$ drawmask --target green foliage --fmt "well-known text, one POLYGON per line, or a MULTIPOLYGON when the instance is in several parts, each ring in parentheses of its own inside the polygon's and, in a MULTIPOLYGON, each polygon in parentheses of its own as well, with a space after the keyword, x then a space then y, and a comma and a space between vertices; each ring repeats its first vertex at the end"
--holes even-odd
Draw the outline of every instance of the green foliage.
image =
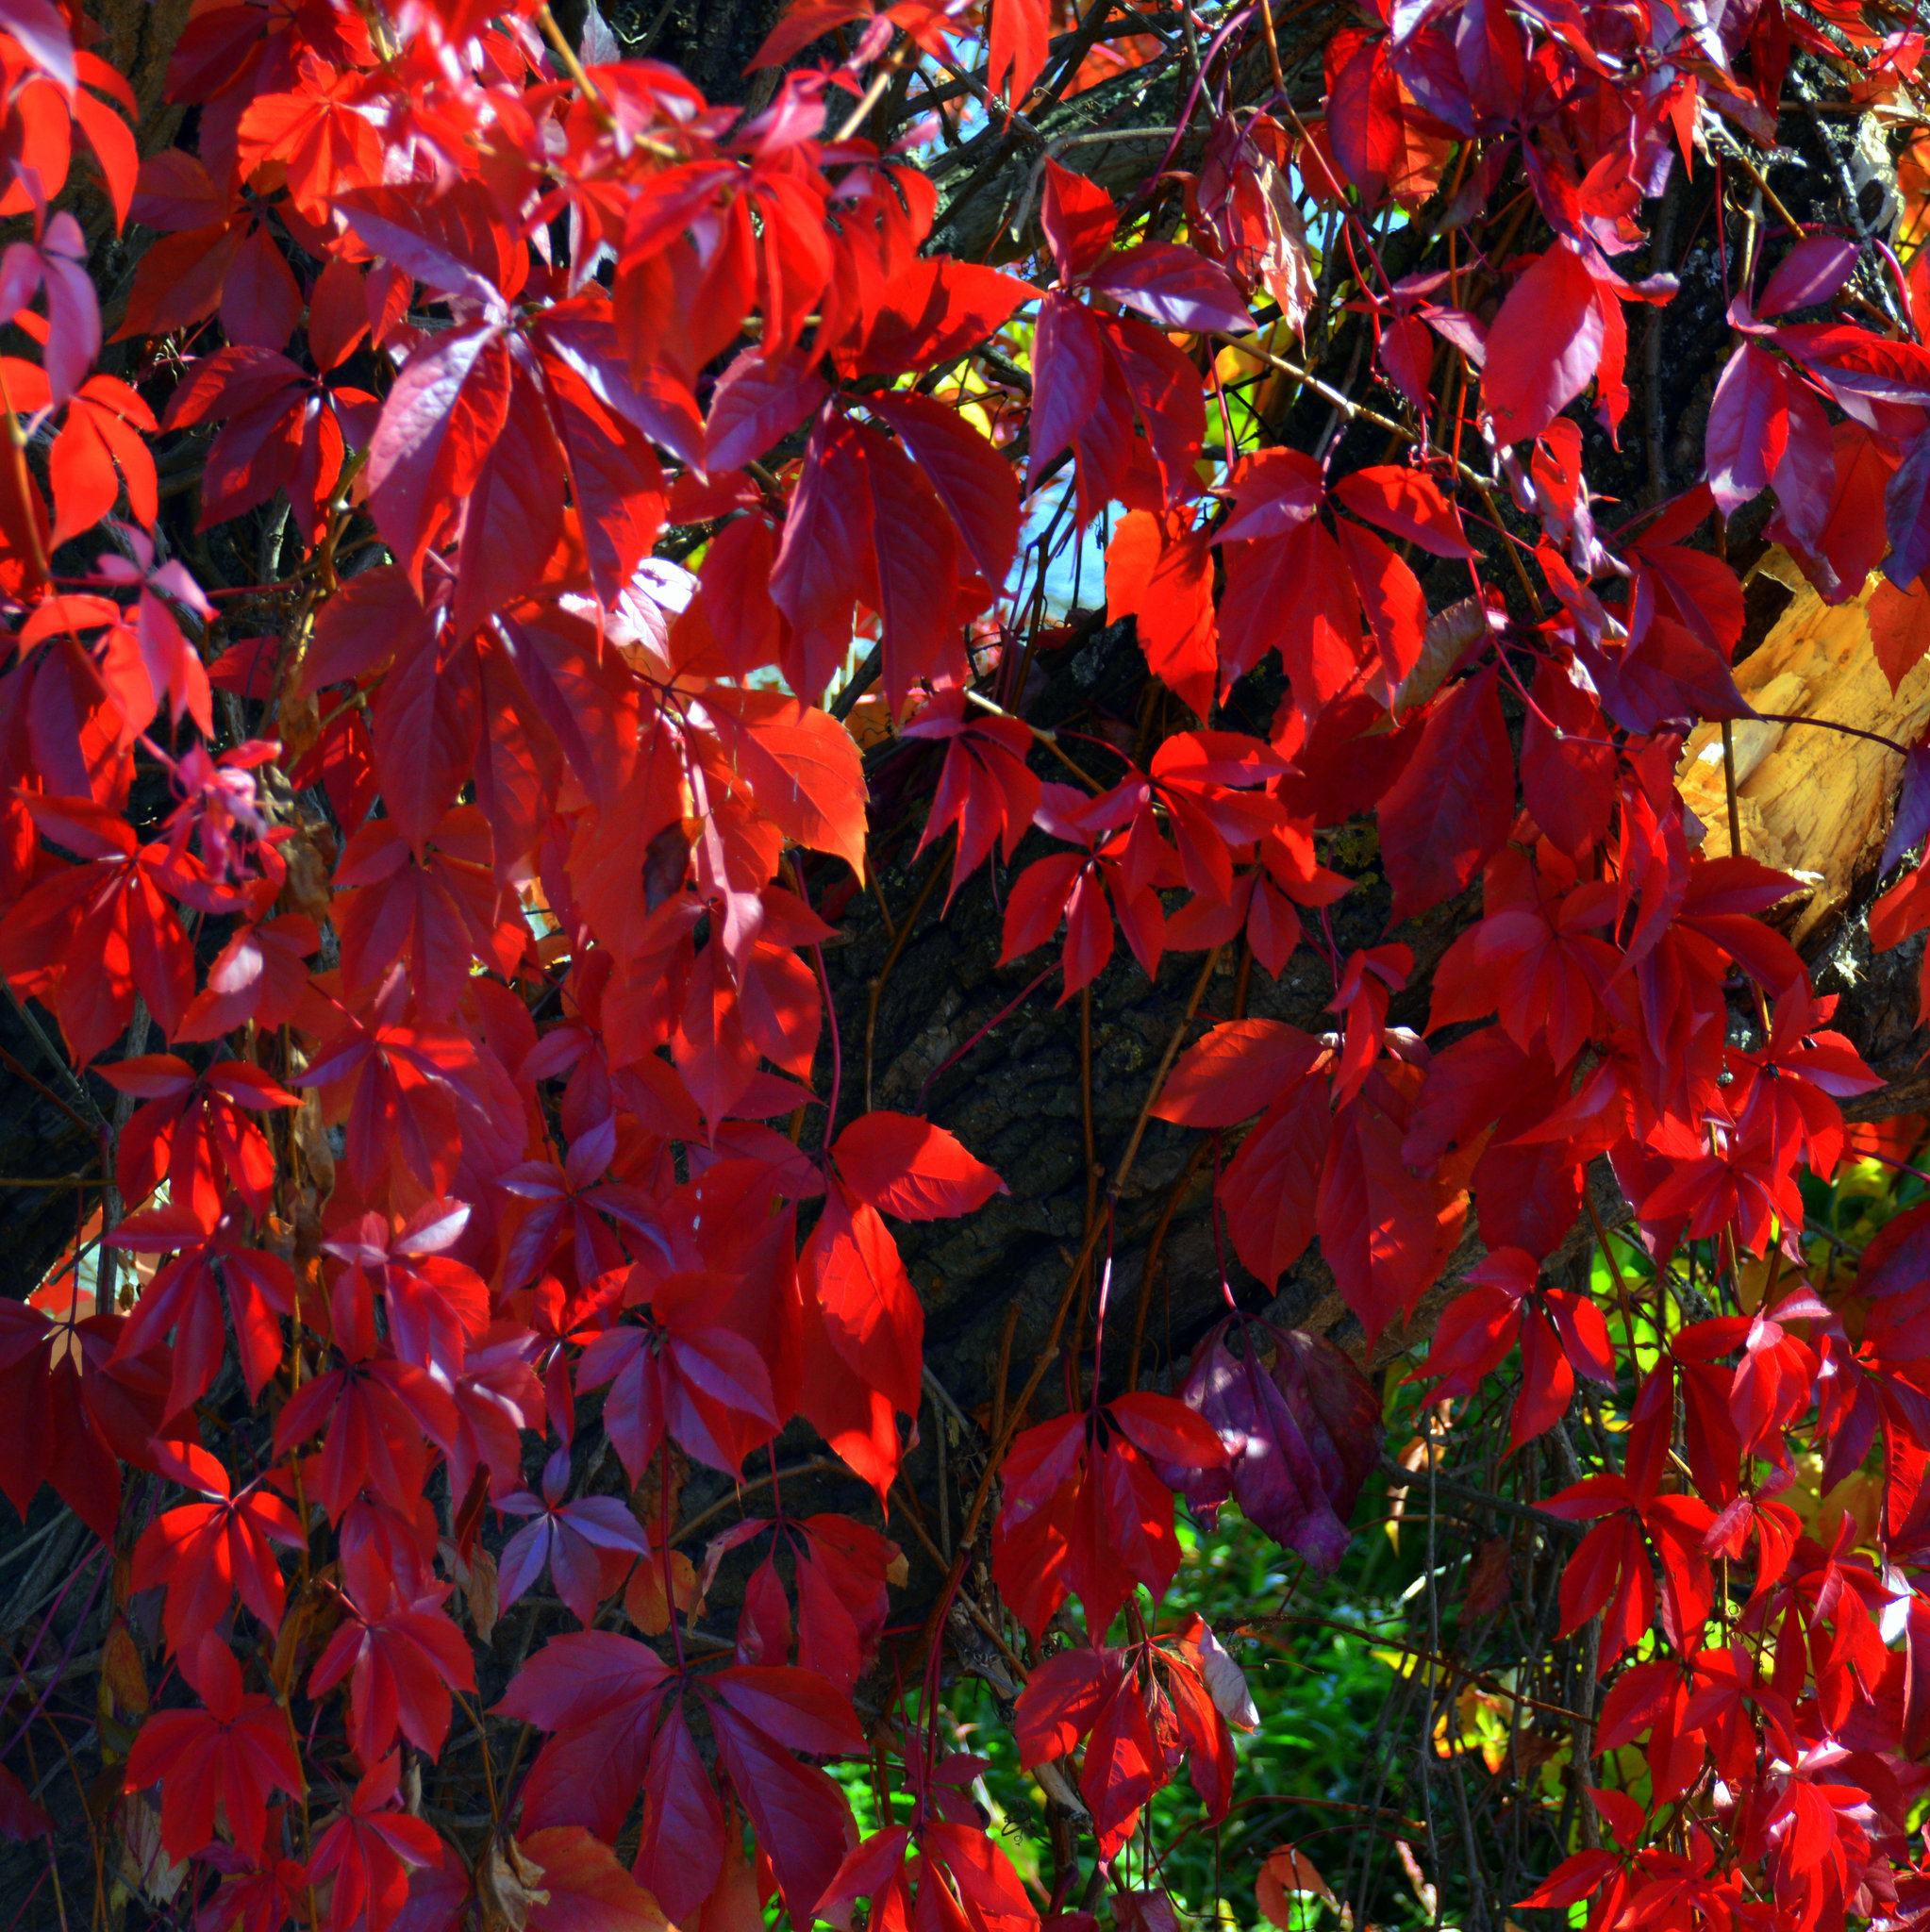
MULTIPOLYGON (((1217 1832, 1184 1775, 1157 1793, 1115 1870, 1118 1884, 1166 1889, 1186 1922, 1248 1932, 1266 1926, 1255 1884, 1271 1853, 1291 1845, 1333 1894, 1289 1893, 1293 1932, 1339 1932, 1364 1900, 1368 1924, 1408 1931, 1464 1923, 1467 1906, 1453 1782, 1460 1778, 1489 1871, 1548 1867, 1579 1843, 1563 1703, 1576 1678, 1531 1669, 1522 1638, 1536 1627, 1563 1551, 1528 1565, 1518 1519, 1465 1502, 1440 1510, 1430 1541, 1424 1474, 1398 1510, 1388 1480, 1371 1478, 1355 1511, 1353 1541, 1339 1574, 1324 1582, 1227 1506, 1210 1529, 1179 1512, 1184 1561, 1162 1615, 1141 1591, 1137 1611, 1156 1633, 1196 1609, 1243 1671, 1259 1722, 1237 1739, 1240 1797, 1217 1832), (1470 1607, 1469 1582, 1485 1544, 1508 1573, 1500 1609, 1470 1607)), ((940 1735, 956 1748, 990 1760, 973 1796, 1042 1908, 1053 1898, 1055 1868, 1045 1792, 1019 1765, 1008 1704, 982 1678, 959 1674, 943 1687, 940 1735)), ((1922 1176, 1891 1161, 1846 1157, 1830 1184, 1805 1180, 1805 1252, 1812 1280, 1853 1275, 1863 1248, 1889 1220, 1930 1195, 1922 1176)), ((1707 1242, 1687 1244, 1674 1262, 1675 1291, 1665 1293, 1640 1247, 1617 1235, 1589 1260, 1591 1291, 1616 1323, 1633 1322, 1635 1368, 1653 1368, 1661 1338, 1682 1327, 1684 1290, 1727 1306, 1726 1266, 1707 1242)), ((1561 1486, 1545 1443, 1502 1457, 1521 1362, 1516 1351, 1475 1398, 1446 1418, 1443 1461, 1459 1475, 1531 1502, 1561 1486)), ((1812 1534, 1876 1492, 1863 1473, 1820 1494, 1820 1457, 1798 1453, 1790 1500, 1812 1534)), ((1417 1466, 1430 1405, 1397 1365, 1388 1377, 1388 1445, 1417 1466)), ((1592 1766, 1590 1779, 1646 1797, 1648 1770, 1641 1749, 1629 1746, 1592 1766)), ((868 1770, 858 1765, 840 1774, 867 1831, 880 1823, 868 1770)), ((1613 1427, 1612 1411, 1584 1392, 1568 1421, 1576 1433, 1613 1427)), ((1746 1260, 1739 1287, 1744 1303, 1761 1300, 1768 1264, 1746 1260)), ((1093 1906, 1083 1866, 1060 1908, 1093 1906)), ((1007 1634, 1022 1657, 1030 1656, 1015 1624, 1007 1634)))
MULTIPOLYGON (((1405 1627, 1400 1596, 1421 1572, 1423 1560, 1412 1527, 1399 1549, 1378 1525, 1388 1510, 1385 1485, 1371 1483, 1356 1514, 1355 1541, 1340 1574, 1323 1584, 1228 1507, 1211 1530, 1181 1518, 1186 1557, 1172 1597, 1206 1619, 1244 1671, 1260 1719, 1256 1730, 1235 1738, 1241 1763, 1239 1800, 1217 1835, 1184 1776, 1158 1793, 1118 1871, 1133 1886, 1163 1884, 1191 1919, 1248 1929, 1265 1924, 1255 1902, 1255 1875, 1273 1846, 1294 1842, 1339 1891, 1362 1850, 1361 1787, 1394 1677, 1382 1655, 1405 1627), (1149 1833, 1156 1855, 1150 1871, 1144 1856, 1149 1833)), ((1053 1862, 1041 1790, 1018 1766, 1016 1746, 990 1686, 963 1676, 948 1686, 944 1700, 959 1747, 991 1759, 978 1795, 1020 1873, 1050 1896, 1053 1862)), ((1395 1880, 1373 1916, 1381 1924, 1428 1923, 1405 1885, 1389 1843, 1380 1862, 1395 1880)), ((868 1782, 846 1783, 868 1828, 876 1811, 868 1782)), ((1382 1806, 1398 1810, 1399 1791, 1391 1784, 1382 1806)))

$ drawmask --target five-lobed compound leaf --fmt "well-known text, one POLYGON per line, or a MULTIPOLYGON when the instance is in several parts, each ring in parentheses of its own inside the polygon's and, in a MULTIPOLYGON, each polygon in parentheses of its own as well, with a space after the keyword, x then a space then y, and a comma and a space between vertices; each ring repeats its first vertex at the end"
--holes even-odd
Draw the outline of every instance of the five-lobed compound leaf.
MULTIPOLYGON (((1705 427, 1674 452, 1676 494, 1626 520, 1581 428, 1655 434, 1657 368, 1632 357, 1623 305, 1675 293, 1617 271, 1647 248, 1672 154, 1699 154, 1700 121, 1772 139, 1793 48, 1905 105, 1920 36, 1760 8, 1696 33, 1692 60, 1654 22, 1406 4, 1324 42, 1324 96, 1290 135, 1239 91, 1279 52, 1256 9, 1232 10, 1202 58, 1182 227, 1129 176, 1143 133, 1056 144, 996 252, 1043 251, 1006 275, 895 120, 911 53, 968 76, 995 142, 1037 142, 1037 87, 1077 112, 1095 82, 1152 50, 1091 19, 1069 43, 1043 0, 975 8, 798 0, 759 64, 774 74, 760 107, 733 117, 656 60, 626 58, 592 10, 580 66, 460 0, 413 9, 398 42, 350 9, 205 7, 181 30, 167 87, 196 152, 136 142, 140 102, 44 0, 0 6, 10 461, 0 460, 0 967, 122 1102, 99 1143, 112 1195, 0 1339, 0 1485, 23 1514, 43 1482, 161 1593, 158 1628, 198 1706, 152 1711, 130 1603, 102 1659, 106 1728, 145 1713, 121 1825, 151 1883, 164 1860, 202 1858, 223 1880, 173 1907, 209 1922, 441 1929, 460 1921, 750 1932, 777 1897, 892 1932, 1028 1932, 1040 1916, 965 1791, 979 1762, 853 1720, 892 1612, 895 1548, 866 1523, 784 1514, 719 1534, 700 1580, 679 1537, 687 1457, 741 1479, 802 1417, 883 1503, 911 1462, 929 1324, 890 1225, 979 1213, 1002 1183, 946 1131, 856 1091, 833 948, 874 895, 890 946, 873 1005, 926 955, 897 901, 908 835, 957 834, 952 890, 1037 831, 1063 849, 983 882, 1002 963, 1108 1002, 1170 952, 1223 954, 1123 1157, 1213 1162, 1213 1228, 1266 1290, 1317 1242, 1371 1349, 1428 1347, 1432 1437, 1515 1357, 1510 1450, 1548 1434, 1623 1345, 1542 1263, 1560 1252, 1603 1158, 1633 1207, 1635 1241, 1728 1307, 1685 1321, 1638 1370, 1628 1426, 1571 1432, 1586 1463, 1555 1514, 1591 1524, 1560 1590, 1564 1641, 1601 1624, 1597 1742, 1648 1777, 1583 1800, 1618 1849, 1586 1851, 1529 1897, 1616 1920, 1909 1917, 1922 1874, 1891 1769, 1930 1738, 1930 1621, 1903 1602, 1923 1534, 1921 1267, 1908 1210, 1815 1285, 1788 1231, 1849 1150, 1914 1158, 1901 1130, 1869 1138, 1841 1118, 1878 1087, 1784 932, 1797 881, 1755 856, 1707 858, 1674 789, 1682 732, 1741 717, 1745 590, 1705 525, 1772 494, 1768 539, 1822 597, 1863 600, 1872 663, 1906 700, 1930 558, 1930 279, 1822 223, 1750 228, 1705 427), (550 1732, 525 1784, 460 1861, 421 1817, 464 1774, 434 1763, 504 1603, 544 1574, 589 1623, 631 1571, 624 1604, 658 1650, 591 1629, 551 1642, 510 1682, 501 1718, 550 1732), (141 393, 96 369, 102 323, 72 192, 160 236, 135 270, 121 335, 142 340, 141 393), (857 1844, 839 1786, 807 1758, 895 1747, 906 1775, 882 1830, 857 1844), (727 1551, 771 1529, 734 1662, 694 1627, 727 1551), (1066 541, 1107 531, 1103 614, 1058 620, 1066 541), (1430 1330, 1406 1328, 1463 1238, 1487 1248, 1430 1330), (1513 545, 1546 594, 1510 616, 1497 580, 1513 545), (124 1523, 129 1468, 189 1491, 124 1523), (120 1305, 85 1313, 86 1269, 108 1254, 120 1305), (1773 1500, 1812 1457, 1825 1517, 1773 1500), (1303 203, 1347 277, 1315 276, 1303 203), (1371 355, 1334 358, 1338 299, 1371 355), (1276 1016, 1327 999, 1333 1037, 1276 1016), (1421 235, 1390 280, 1376 237, 1421 235), (1375 856, 1400 937, 1374 928, 1375 856)), ((1078 1775, 1103 1860, 1185 1761, 1209 1822, 1230 1816, 1239 1675, 1200 1620, 1107 1652, 1100 1625, 1177 1574, 1172 1499, 1236 1500, 1320 1571, 1378 1448, 1379 1406, 1326 1342, 1251 1320, 1196 1341, 1184 1401, 1122 1391, 1110 1356, 994 1470, 967 1464, 982 1507, 997 1493, 991 1585, 1037 1635, 1080 1598, 1092 1643, 1040 1657, 1020 1703, 1027 1760, 1083 1752, 1078 1775)), ((1887 951, 1930 922, 1921 869, 1872 908, 1887 951)), ((1485 1544, 1462 1604, 1480 1622, 1506 1607, 1507 1542, 1485 1544)), ((1150 1878, 1116 1890, 1130 1932, 1172 1932, 1178 1911, 1150 1878)), ((1881 864, 1924 829, 1915 753, 1881 864)), ((1104 1310, 1133 1202, 1089 1261, 1104 1310)), ((1264 1916, 1314 1871, 1275 1854, 1264 1916)), ((0 1829, 47 1821, 1 1778, 0 1829)))
POLYGON ((349 1737, 364 1766, 373 1770, 391 1751, 399 1733, 431 1757, 440 1754, 452 1716, 451 1690, 474 1690, 474 1664, 467 1644, 441 1607, 447 1590, 439 1589, 410 1603, 392 1591, 387 1603, 348 1604, 349 1614, 309 1674, 309 1696, 321 1697, 347 1677, 350 1684, 349 1737))
POLYGON ((304 1790, 301 1767, 286 1714, 266 1695, 243 1691, 239 1666, 219 1641, 204 1646, 199 1688, 206 1701, 204 1707, 158 1711, 145 1720, 127 1760, 126 1779, 137 1789, 158 1783, 161 1789, 161 1837, 170 1857, 180 1861, 205 1851, 214 1840, 217 1816, 225 1824, 235 1847, 250 1859, 260 1852, 267 1826, 267 1794, 277 1789, 296 1797, 304 1790))
POLYGON ((1005 1501, 994 1530, 992 1569, 1002 1592, 1026 1627, 1037 1635, 1068 1594, 1078 1596, 1096 1641, 1139 1584, 1159 1598, 1171 1584, 1181 1554, 1173 1525, 1173 1495, 1156 1465, 1210 1472, 1229 1460, 1221 1438, 1190 1408, 1170 1397, 1133 1392, 1099 1408, 1034 1426, 1016 1439, 1005 1463, 1005 1501))
POLYGON ((166 1472, 208 1499, 164 1511, 145 1531, 134 1551, 133 1574, 137 1590, 167 1586, 163 1622, 171 1650, 191 1654, 228 1612, 236 1593, 272 1634, 279 1628, 286 1601, 286 1587, 275 1548, 301 1549, 307 1542, 295 1512, 273 1491, 258 1486, 233 1496, 225 1468, 206 1451, 185 1443, 166 1472))
MULTIPOLYGON (((724 1857, 723 1813, 682 1710, 685 1683, 642 1644, 609 1633, 588 1632, 553 1639, 519 1674, 498 1708, 551 1732, 524 1786, 525 1828, 580 1821, 607 1842, 641 1787, 647 1792, 638 1872, 667 1912, 688 1912, 710 1893, 724 1857)), ((807 1910, 828 1887, 852 1836, 849 1808, 832 1780, 791 1754, 840 1755, 863 1750, 863 1742, 842 1693, 813 1673, 788 1667, 735 1666, 696 1682, 724 1763, 751 1815, 786 1900, 795 1911, 807 1910)))
POLYGON ((401 1917, 410 1893, 409 1871, 436 1865, 441 1858, 441 1840, 429 1824, 405 1811, 398 1801, 401 1758, 392 1754, 370 1765, 333 1822, 318 1835, 309 1872, 316 1879, 333 1876, 330 1924, 342 1932, 360 1924, 371 1932, 384 1932, 401 1917))

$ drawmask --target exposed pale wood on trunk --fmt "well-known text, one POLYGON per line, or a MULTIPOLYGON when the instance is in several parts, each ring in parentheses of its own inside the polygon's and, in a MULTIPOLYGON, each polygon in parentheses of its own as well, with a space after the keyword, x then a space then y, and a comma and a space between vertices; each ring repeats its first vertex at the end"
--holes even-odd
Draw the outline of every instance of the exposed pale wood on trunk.
MULTIPOLYGON (((1744 721, 1734 725, 1739 825, 1746 855, 1814 883, 1789 925, 1790 938, 1800 945, 1839 914, 1877 861, 1889 828, 1903 761, 1897 753, 1866 738, 1803 724, 1744 721)), ((1866 607, 1879 577, 1857 599, 1833 608, 1785 561, 1772 555, 1766 568, 1801 587, 1762 643, 1735 670, 1738 688, 1757 710, 1847 724, 1905 744, 1915 742, 1930 721, 1930 658, 1919 663, 1894 693, 1872 649, 1866 607)), ((1720 858, 1731 850, 1721 727, 1705 724, 1688 739, 1677 777, 1685 800, 1706 828, 1704 853, 1720 858)))

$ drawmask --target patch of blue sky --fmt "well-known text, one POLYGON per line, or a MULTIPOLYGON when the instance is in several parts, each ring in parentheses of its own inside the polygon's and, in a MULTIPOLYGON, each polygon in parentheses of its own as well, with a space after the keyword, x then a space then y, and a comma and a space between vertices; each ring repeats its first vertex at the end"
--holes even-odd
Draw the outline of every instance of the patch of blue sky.
MULTIPOLYGON (((1095 609, 1104 600, 1104 561, 1111 517, 1104 513, 1076 537, 1070 535, 1071 510, 1067 501, 1073 484, 1070 465, 1035 495, 1028 508, 1022 533, 1021 568, 1037 567, 1039 541, 1057 525, 1059 532, 1045 560, 1043 608, 1053 617, 1061 617, 1073 608, 1095 609)), ((1021 594, 1030 594, 1032 584, 1018 587, 1021 594)))

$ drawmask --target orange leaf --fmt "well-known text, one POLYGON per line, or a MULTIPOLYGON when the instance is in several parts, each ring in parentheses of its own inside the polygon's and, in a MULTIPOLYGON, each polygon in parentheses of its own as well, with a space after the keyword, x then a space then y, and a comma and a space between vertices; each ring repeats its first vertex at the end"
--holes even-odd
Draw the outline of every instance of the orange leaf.
POLYGON ((1872 644, 1894 693, 1930 647, 1930 596, 1921 579, 1907 591, 1901 591, 1887 578, 1880 581, 1871 596, 1867 608, 1872 644))
POLYGON ((1256 1879, 1256 1898, 1264 1918, 1286 1932, 1290 1932, 1305 1920, 1305 1910, 1297 1911, 1292 1902, 1293 1894, 1311 1893, 1330 1904, 1336 1904, 1333 1892, 1308 1857, 1290 1845, 1282 1845, 1270 1855, 1256 1879))
POLYGON ((535 1831, 520 1840, 519 1848, 529 1865, 541 1868, 536 1890, 529 1893, 527 1932, 670 1932, 669 1921, 652 1894, 636 1883, 609 1847, 580 1826, 560 1826, 535 1831))

